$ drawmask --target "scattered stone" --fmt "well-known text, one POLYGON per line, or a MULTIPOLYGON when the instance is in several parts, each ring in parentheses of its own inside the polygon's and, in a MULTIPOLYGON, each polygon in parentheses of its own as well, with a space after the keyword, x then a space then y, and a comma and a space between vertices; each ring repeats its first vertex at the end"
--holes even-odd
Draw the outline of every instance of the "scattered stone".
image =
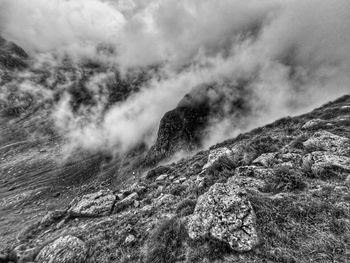
POLYGON ((302 129, 306 130, 307 129, 315 128, 317 126, 321 125, 325 123, 325 121, 321 119, 314 119, 312 120, 311 120, 305 123, 302 127, 302 129))
POLYGON ((124 242, 125 244, 129 245, 133 244, 136 240, 135 236, 131 234, 127 236, 124 242))
POLYGON ((206 170, 207 169, 213 165, 220 157, 225 156, 231 156, 233 152, 229 149, 226 147, 221 147, 223 148, 218 148, 211 151, 208 157, 208 159, 207 163, 203 166, 202 171, 206 170))
POLYGON ((88 249, 83 241, 71 235, 66 235, 68 236, 61 237, 57 239, 53 242, 43 248, 39 253, 36 258, 36 263, 84 263, 86 259, 88 249))
POLYGON ((328 151, 339 154, 340 155, 346 155, 350 153, 350 139, 336 135, 326 131, 318 131, 320 132, 316 132, 313 136, 303 143, 304 147, 307 149, 311 151, 328 151))
POLYGON ((170 170, 170 168, 165 166, 159 166, 149 171, 146 175, 146 179, 152 179, 157 177, 161 175, 169 172, 170 170))
POLYGON ((252 207, 249 201, 246 197, 246 192, 241 188, 229 183, 224 184, 220 183, 217 183, 210 188, 208 192, 199 197, 194 213, 189 219, 187 223, 189 236, 193 239, 198 239, 209 235, 224 242, 228 243, 233 250, 240 252, 249 251, 255 247, 258 243, 258 238, 256 228, 256 218, 252 207))
POLYGON ((151 205, 145 205, 145 206, 141 208, 141 211, 145 212, 149 212, 153 210, 153 206, 151 205))
POLYGON ((98 192, 86 195, 82 197, 78 203, 69 210, 70 214, 73 216, 77 216, 96 217, 109 215, 111 212, 114 204, 116 200, 116 196, 109 190, 100 190, 98 192))
POLYGON ((135 200, 140 196, 135 192, 127 196, 127 197, 120 201, 115 204, 114 209, 115 212, 120 212, 128 207, 133 204, 135 200))
POLYGON ((116 196, 118 200, 121 200, 126 196, 122 193, 118 193, 116 196))
POLYGON ((136 200, 134 202, 134 207, 137 208, 140 206, 140 202, 136 200))
POLYGON ((161 181, 165 180, 168 176, 167 174, 163 174, 159 176, 156 178, 156 181, 161 181))
POLYGON ((179 182, 182 183, 188 179, 185 177, 181 177, 177 180, 181 181, 179 182))

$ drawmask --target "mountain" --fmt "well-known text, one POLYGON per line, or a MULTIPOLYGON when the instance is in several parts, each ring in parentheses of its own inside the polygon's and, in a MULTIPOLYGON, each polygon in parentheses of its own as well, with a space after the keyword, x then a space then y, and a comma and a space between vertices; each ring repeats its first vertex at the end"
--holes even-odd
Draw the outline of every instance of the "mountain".
MULTIPOLYGON (((244 119, 250 111, 249 91, 243 88, 247 82, 234 83, 234 93, 222 92, 221 87, 232 84, 212 83, 194 88, 178 104, 161 119, 155 144, 149 148, 142 143, 125 153, 114 155, 105 151, 91 151, 76 149, 67 157, 62 149, 68 142, 56 129, 51 116, 54 107, 67 91, 71 96, 70 106, 76 114, 81 114, 86 105, 94 105, 94 96, 87 87, 87 79, 107 70, 103 66, 88 64, 78 65, 68 62, 57 67, 53 78, 46 77, 50 72, 30 69, 30 57, 19 47, 1 38, 0 45, 1 82, 0 147, 0 262, 60 262, 65 263, 76 262, 158 262, 162 263, 183 262, 345 262, 349 259, 350 229, 350 95, 344 96, 303 115, 283 118, 267 125, 242 134, 198 152, 209 121, 222 120, 227 110, 244 119), (55 94, 49 97, 20 90, 14 83, 27 71, 33 72, 32 79, 55 94), (171 163, 171 158, 178 150, 193 153, 176 162, 171 163), (69 84, 62 90, 57 88, 61 82, 69 84)), ((118 72, 110 70, 112 77, 107 89, 112 91, 102 112, 131 95, 150 79, 147 72, 136 72, 123 79, 118 72)))

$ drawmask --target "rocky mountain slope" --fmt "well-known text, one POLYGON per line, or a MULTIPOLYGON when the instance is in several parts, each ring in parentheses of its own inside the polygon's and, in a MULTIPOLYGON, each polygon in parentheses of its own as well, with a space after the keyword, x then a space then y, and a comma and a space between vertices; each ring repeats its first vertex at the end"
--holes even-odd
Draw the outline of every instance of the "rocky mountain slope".
MULTIPOLYGON (((348 262, 350 257, 350 95, 344 96, 302 116, 288 117, 240 135, 173 163, 168 162, 177 151, 193 151, 200 147, 207 122, 215 117, 218 121, 223 115, 223 106, 243 118, 250 108, 245 99, 250 95, 238 86, 228 88, 235 93, 228 97, 213 83, 204 87, 196 87, 179 102, 176 108, 165 114, 160 123, 157 139, 154 146, 139 145, 124 155, 113 156, 103 151, 89 152, 77 148, 66 158, 61 149, 67 142, 56 130, 51 117, 53 107, 66 91, 72 97, 71 106, 78 116, 85 105, 94 105, 94 95, 86 87, 87 81, 107 69, 89 62, 78 66, 67 62, 55 68, 52 72, 31 68, 30 58, 19 46, 0 38, 0 233, 0 262, 77 262, 170 262, 348 262), (19 90, 18 80, 29 75, 32 82, 41 84, 53 96, 45 97, 42 91, 35 93, 19 90), (216 95, 210 99, 208 93, 216 95)), ((122 79, 117 72, 110 71, 112 77, 107 84, 108 100, 103 111, 115 103, 124 100, 150 78, 147 72, 131 73, 122 79)))
MULTIPOLYGON (((22 221, 16 225, 7 221, 8 228, 17 227, 15 239, 9 238, 0 258, 1 262, 297 262, 348 262, 350 245, 350 96, 346 96, 301 116, 284 118, 275 122, 214 146, 193 156, 165 166, 158 166, 139 175, 131 176, 126 184, 106 187, 95 180, 66 194, 48 197, 39 194, 25 202, 13 201, 11 208, 22 221), (46 204, 47 212, 40 210, 40 203, 46 204)), ((2 228, 2 233, 5 237, 12 231, 2 228)), ((3 207, 12 203, 2 197, 3 207)))

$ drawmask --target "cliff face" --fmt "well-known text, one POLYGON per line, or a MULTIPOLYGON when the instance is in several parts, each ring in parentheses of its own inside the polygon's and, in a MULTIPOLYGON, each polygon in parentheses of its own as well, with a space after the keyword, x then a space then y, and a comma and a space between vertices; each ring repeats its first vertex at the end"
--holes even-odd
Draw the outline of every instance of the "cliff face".
MULTIPOLYGON (((55 204, 48 202, 54 198, 40 195, 30 202, 18 202, 12 209, 21 212, 23 221, 17 225, 17 238, 8 243, 2 257, 16 262, 49 262, 127 262, 340 262, 347 262, 350 234, 349 186, 350 182, 350 96, 345 96, 309 113, 292 118, 288 117, 221 143, 174 164, 154 168, 118 187, 105 187, 96 180, 76 187, 77 193, 54 196, 55 204), (50 204, 49 212, 36 212, 32 202, 38 202, 38 206, 50 204)), ((7 221, 8 228, 14 227, 13 223, 7 221)))

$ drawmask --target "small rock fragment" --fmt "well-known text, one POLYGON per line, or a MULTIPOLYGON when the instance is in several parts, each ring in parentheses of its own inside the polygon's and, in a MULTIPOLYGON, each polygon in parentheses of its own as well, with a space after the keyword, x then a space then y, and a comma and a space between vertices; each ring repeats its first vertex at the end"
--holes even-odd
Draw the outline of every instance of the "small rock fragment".
POLYGON ((134 202, 139 196, 136 192, 129 195, 122 200, 116 203, 114 209, 115 212, 119 212, 125 209, 134 203, 134 202))
POLYGON ((159 176, 156 178, 156 181, 161 181, 165 180, 168 176, 167 174, 163 174, 159 176))
POLYGON ((124 242, 125 244, 129 245, 135 242, 136 240, 135 236, 131 234, 127 236, 124 242))

